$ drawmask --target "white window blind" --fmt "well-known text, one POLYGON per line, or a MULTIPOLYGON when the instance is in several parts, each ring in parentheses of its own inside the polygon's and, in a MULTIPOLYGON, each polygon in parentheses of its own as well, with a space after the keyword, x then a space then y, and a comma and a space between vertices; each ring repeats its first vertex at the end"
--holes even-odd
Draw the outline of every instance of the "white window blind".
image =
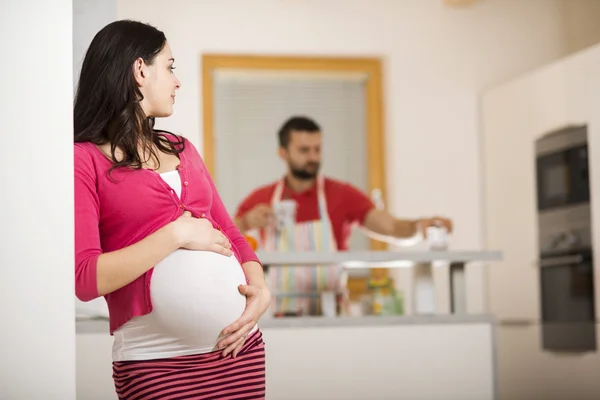
MULTIPOLYGON (((365 77, 355 76, 294 75, 278 73, 229 73, 219 71, 215 76, 214 95, 215 109, 215 179, 225 205, 232 215, 243 198, 256 188, 281 178, 285 172, 285 163, 277 156, 278 142, 277 132, 286 119, 294 115, 306 116, 315 120, 321 127, 323 134, 323 162, 321 171, 327 176, 349 182, 363 190, 367 188, 366 140, 364 87, 365 77)), ((360 232, 351 239, 352 249, 366 249, 367 241, 360 232)))

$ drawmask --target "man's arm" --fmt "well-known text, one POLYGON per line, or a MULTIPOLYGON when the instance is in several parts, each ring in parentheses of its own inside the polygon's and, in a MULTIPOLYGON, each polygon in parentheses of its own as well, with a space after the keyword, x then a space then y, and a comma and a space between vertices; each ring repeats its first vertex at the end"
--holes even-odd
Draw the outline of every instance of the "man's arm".
POLYGON ((441 217, 437 217, 413 219, 401 219, 395 217, 385 210, 378 210, 367 196, 358 189, 348 184, 345 189, 344 193, 345 203, 349 206, 348 213, 349 219, 359 222, 364 229, 374 234, 374 238, 385 241, 385 237, 402 238, 410 238, 420 232, 425 236, 427 228, 431 226, 438 226, 445 227, 450 233, 452 230, 452 223, 449 219, 441 217))
POLYGON ((397 219, 388 212, 383 210, 379 210, 372 208, 366 215, 362 225, 366 229, 377 234, 398 238, 406 238, 414 236, 417 232, 418 222, 417 220, 397 219))

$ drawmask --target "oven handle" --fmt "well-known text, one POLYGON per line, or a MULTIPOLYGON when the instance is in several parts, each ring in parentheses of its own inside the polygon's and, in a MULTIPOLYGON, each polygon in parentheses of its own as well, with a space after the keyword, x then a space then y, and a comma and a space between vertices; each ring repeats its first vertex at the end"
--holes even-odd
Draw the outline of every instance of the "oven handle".
POLYGON ((583 256, 579 255, 573 255, 569 256, 562 256, 539 260, 538 265, 541 268, 561 266, 565 265, 574 264, 578 264, 584 261, 583 256))

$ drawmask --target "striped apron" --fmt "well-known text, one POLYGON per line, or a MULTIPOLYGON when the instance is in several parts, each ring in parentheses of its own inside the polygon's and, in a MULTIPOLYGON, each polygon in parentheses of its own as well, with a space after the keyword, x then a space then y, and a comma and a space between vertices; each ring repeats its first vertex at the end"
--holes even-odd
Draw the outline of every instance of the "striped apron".
MULTIPOLYGON (((339 292, 341 288, 343 270, 341 266, 331 265, 301 266, 283 266, 270 266, 267 276, 267 281, 273 297, 271 304, 271 312, 300 312, 304 315, 321 315, 320 298, 322 292, 327 291, 339 292)), ((266 252, 271 251, 284 252, 288 251, 303 252, 337 252, 337 248, 327 209, 327 204, 324 192, 324 180, 320 175, 317 180, 319 219, 302 223, 296 223, 293 228, 288 227, 276 228, 273 224, 265 228, 263 239, 263 247, 266 252)), ((285 180, 281 180, 276 186, 271 201, 273 207, 281 200, 285 180)))

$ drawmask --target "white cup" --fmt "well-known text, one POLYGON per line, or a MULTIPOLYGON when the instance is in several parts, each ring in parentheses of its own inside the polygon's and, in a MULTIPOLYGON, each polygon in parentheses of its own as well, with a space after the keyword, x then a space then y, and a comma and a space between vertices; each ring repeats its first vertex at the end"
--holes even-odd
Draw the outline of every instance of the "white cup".
POLYGON ((274 208, 275 224, 278 230, 289 229, 293 228, 296 223, 296 217, 297 203, 293 200, 283 200, 279 202, 274 204, 274 208))
POLYGON ((426 239, 429 246, 431 250, 437 250, 442 251, 447 249, 448 245, 448 232, 446 228, 442 227, 431 226, 426 229, 426 239))

